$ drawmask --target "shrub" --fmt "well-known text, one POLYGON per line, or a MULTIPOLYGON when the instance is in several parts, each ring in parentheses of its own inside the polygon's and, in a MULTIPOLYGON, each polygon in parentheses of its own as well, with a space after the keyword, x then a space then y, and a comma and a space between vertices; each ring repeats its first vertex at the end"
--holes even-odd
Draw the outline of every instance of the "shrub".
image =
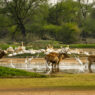
POLYGON ((62 28, 59 32, 57 32, 56 36, 56 40, 61 41, 66 44, 67 43, 73 43, 79 40, 80 32, 80 31, 77 25, 73 23, 66 23, 68 24, 64 24, 62 28))

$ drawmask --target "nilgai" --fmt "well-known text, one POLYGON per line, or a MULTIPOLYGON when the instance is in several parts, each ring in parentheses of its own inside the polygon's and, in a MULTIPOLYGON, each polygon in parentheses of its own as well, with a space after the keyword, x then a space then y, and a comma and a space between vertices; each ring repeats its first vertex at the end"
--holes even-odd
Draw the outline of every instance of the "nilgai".
POLYGON ((45 59, 48 65, 50 65, 51 62, 52 66, 52 73, 55 69, 55 71, 59 71, 59 64, 63 59, 68 58, 69 58, 68 54, 66 53, 58 53, 52 52, 48 54, 45 56, 45 59))
POLYGON ((88 68, 90 73, 92 73, 92 71, 91 66, 94 61, 95 63, 95 55, 89 55, 88 58, 89 63, 88 64, 88 68))
POLYGON ((0 49, 0 60, 3 56, 7 55, 7 51, 3 50, 0 49))

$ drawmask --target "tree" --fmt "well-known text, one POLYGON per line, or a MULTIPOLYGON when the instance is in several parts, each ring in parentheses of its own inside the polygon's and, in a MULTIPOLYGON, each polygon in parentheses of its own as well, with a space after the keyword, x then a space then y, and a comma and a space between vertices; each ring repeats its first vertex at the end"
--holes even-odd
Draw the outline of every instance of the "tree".
POLYGON ((85 27, 87 22, 86 22, 88 19, 88 17, 90 13, 91 9, 93 5, 93 3, 89 4, 89 1, 91 0, 76 0, 79 2, 79 6, 80 10, 78 13, 79 21, 79 25, 82 30, 81 35, 83 42, 84 40, 86 44, 87 43, 87 39, 86 41, 87 35, 87 31, 84 30, 86 30, 85 27))
POLYGON ((77 18, 77 14, 79 10, 78 3, 72 0, 64 0, 60 2, 59 2, 55 5, 50 8, 49 18, 47 19, 49 19, 49 23, 51 23, 57 25, 62 25, 63 23, 72 22, 76 22, 77 18))
POLYGON ((12 25, 16 25, 16 29, 14 33, 14 35, 17 31, 21 31, 22 34, 25 38, 26 34, 26 29, 25 25, 27 24, 29 18, 28 17, 32 15, 35 9, 37 9, 41 3, 45 1, 46 0, 5 0, 3 1, 3 5, 4 9, 3 7, 3 12, 6 13, 7 16, 12 19, 12 25))
POLYGON ((67 24, 63 24, 62 29, 58 32, 57 32, 56 36, 56 40, 61 41, 66 44, 67 43, 71 44, 72 43, 79 41, 80 39, 79 40, 80 32, 81 32, 78 26, 74 23, 65 23, 67 24))

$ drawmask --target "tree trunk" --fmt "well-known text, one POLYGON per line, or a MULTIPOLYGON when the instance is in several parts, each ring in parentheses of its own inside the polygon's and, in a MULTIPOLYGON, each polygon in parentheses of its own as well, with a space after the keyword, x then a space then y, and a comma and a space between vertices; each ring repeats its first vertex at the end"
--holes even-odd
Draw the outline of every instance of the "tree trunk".
POLYGON ((21 32, 24 37, 26 36, 26 30, 24 25, 22 24, 24 23, 20 23, 20 28, 21 32))
POLYGON ((20 20, 22 19, 18 17, 18 26, 20 29, 23 36, 24 38, 26 35, 26 30, 22 20, 20 20))

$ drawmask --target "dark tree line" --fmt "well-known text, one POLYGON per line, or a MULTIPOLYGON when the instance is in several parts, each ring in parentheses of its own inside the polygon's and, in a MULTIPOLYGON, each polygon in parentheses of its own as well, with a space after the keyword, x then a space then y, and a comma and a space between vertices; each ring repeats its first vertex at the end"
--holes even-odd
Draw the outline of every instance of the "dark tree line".
POLYGON ((95 26, 94 28, 95 18, 95 9, 94 4, 95 4, 94 0, 93 1, 92 3, 89 3, 89 0, 79 0, 75 1, 71 0, 62 0, 56 4, 55 5, 49 4, 47 0, 0 0, 0 33, 1 39, 3 38, 2 36, 10 40, 23 40, 30 41, 42 39, 45 40, 55 40, 60 41, 64 43, 75 43, 82 39, 86 41, 87 38, 95 38, 95 32, 94 34, 95 26))

